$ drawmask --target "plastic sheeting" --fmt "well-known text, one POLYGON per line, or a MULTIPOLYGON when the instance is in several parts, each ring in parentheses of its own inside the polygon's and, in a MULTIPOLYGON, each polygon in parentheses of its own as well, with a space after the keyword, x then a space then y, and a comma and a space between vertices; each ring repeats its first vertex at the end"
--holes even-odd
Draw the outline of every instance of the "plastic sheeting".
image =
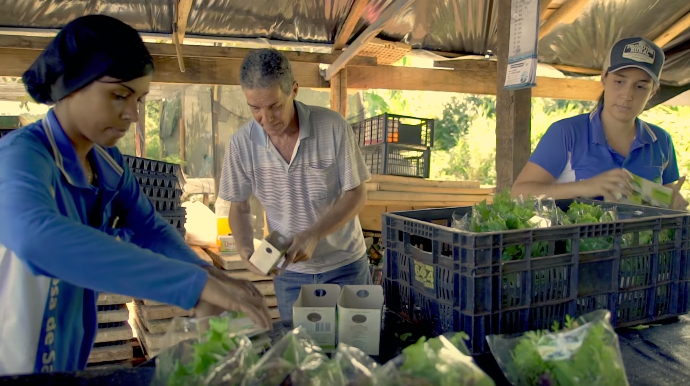
MULTIPOLYGON (((261 38, 282 41, 325 44, 332 43, 339 28, 343 24, 354 0, 194 0, 188 23, 187 36, 207 36, 229 38, 261 38)), ((600 68, 610 47, 617 39, 634 36, 642 36, 652 39, 657 37, 690 9, 689 0, 591 0, 581 15, 572 23, 561 23, 539 43, 539 58, 542 63, 561 64, 589 68, 600 68)), ((413 48, 482 55, 496 47, 497 0, 415 0, 413 4, 393 20, 382 33, 383 38, 411 44, 413 48)), ((117 17, 143 32, 158 33, 171 33, 174 0, 0 0, 0 27, 59 28, 75 17, 91 13, 102 13, 117 17)), ((690 83, 689 51, 690 29, 664 47, 670 52, 662 81, 668 85, 681 85, 690 83)), ((394 0, 370 0, 355 30, 355 34, 361 32, 383 12, 394 0)))
MULTIPOLYGON (((690 11, 690 1, 682 0, 591 0, 582 13, 572 24, 561 24, 541 40, 539 46, 539 60, 544 63, 568 65, 587 68, 601 68, 611 46, 619 39, 628 37, 641 36, 653 39, 657 37, 683 15, 690 11)), ((682 85, 690 82, 690 59, 687 49, 683 52, 667 55, 667 63, 662 74, 662 83, 670 85, 682 85)), ((668 49, 671 45, 677 45, 681 42, 677 39, 664 48, 668 49)), ((685 41, 690 38, 687 32, 685 41)))

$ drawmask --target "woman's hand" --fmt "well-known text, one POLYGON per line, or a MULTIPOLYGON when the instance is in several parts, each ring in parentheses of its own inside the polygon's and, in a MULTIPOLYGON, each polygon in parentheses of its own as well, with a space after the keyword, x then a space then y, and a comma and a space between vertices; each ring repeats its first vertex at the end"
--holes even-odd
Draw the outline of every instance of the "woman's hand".
POLYGON ((254 322, 257 326, 271 330, 272 326, 271 318, 263 297, 258 292, 251 283, 245 280, 235 279, 228 277, 221 280, 217 279, 213 274, 209 274, 208 280, 203 290, 199 301, 194 309, 194 317, 201 317, 218 315, 225 311, 237 311, 246 313, 254 322))
POLYGON ((629 196, 632 192, 632 187, 631 183, 632 179, 632 175, 626 169, 613 169, 600 174, 590 179, 584 181, 586 188, 586 197, 603 197, 609 201, 618 201, 624 196, 629 196))

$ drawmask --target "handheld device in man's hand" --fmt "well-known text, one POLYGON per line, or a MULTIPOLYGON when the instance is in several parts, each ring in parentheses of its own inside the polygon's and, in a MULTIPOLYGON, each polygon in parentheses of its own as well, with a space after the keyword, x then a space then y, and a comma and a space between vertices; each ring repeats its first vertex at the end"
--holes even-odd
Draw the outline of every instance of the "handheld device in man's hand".
POLYGON ((285 261, 285 254, 289 246, 290 240, 286 237, 275 231, 273 231, 263 240, 258 248, 257 247, 249 260, 249 262, 266 275, 270 274, 276 267, 281 267, 285 261))

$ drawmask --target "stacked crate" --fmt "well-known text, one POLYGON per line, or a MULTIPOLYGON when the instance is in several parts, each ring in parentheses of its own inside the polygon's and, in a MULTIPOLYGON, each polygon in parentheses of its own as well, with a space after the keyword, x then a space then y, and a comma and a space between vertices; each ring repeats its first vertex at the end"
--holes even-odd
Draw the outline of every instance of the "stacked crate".
POLYGON ((151 201, 158 213, 179 231, 184 236, 185 232, 186 210, 182 206, 182 196, 183 192, 182 188, 185 182, 184 178, 180 165, 174 164, 132 156, 123 156, 143 191, 151 201))
POLYGON ((97 302, 97 318, 98 328, 94 346, 89 355, 88 362, 89 367, 96 365, 101 366, 105 364, 124 364, 131 363, 134 358, 133 343, 133 333, 128 323, 129 315, 127 304, 133 300, 129 297, 120 295, 104 293, 99 295, 97 302))
POLYGON ((434 120, 385 113, 381 115, 352 124, 353 131, 367 165, 372 174, 393 175, 424 178, 429 178, 431 146, 433 146, 433 136, 434 120))
POLYGON ((264 297, 272 318, 275 322, 280 319, 275 292, 273 278, 269 276, 262 276, 254 273, 248 270, 247 262, 241 259, 241 257, 237 254, 221 253, 218 248, 209 248, 204 250, 211 259, 216 267, 226 271, 227 276, 237 279, 243 279, 251 281, 264 297))
MULTIPOLYGON (((190 311, 182 309, 178 307, 150 300, 141 299, 133 302, 129 306, 130 323, 147 358, 155 357, 165 346, 164 337, 174 317, 190 315, 190 311)), ((201 248, 194 246, 192 249, 205 261, 212 263, 211 259, 201 248)))
MULTIPOLYGON (((171 325, 174 317, 190 316, 190 312, 181 308, 149 300, 138 300, 129 304, 130 316, 130 322, 142 347, 145 351, 147 359, 154 357, 166 347, 166 333, 171 325)), ((258 280, 255 285, 266 297, 267 303, 271 309, 271 315, 276 321, 279 317, 272 278, 252 274, 243 269, 236 269, 228 273, 228 276, 233 277, 245 278, 252 281, 258 280)), ((204 260, 210 263, 214 262, 210 255, 199 247, 195 246, 191 248, 204 260)), ((263 334, 252 338, 256 347, 263 347, 267 336, 263 334)), ((177 338, 195 338, 197 334, 193 331, 187 336, 178 336, 177 338)))

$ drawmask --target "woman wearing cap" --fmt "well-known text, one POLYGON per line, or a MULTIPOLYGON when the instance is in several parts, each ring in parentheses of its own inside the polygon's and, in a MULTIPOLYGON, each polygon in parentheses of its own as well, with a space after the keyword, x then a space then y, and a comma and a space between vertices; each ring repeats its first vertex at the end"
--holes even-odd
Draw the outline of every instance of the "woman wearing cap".
POLYGON ((0 375, 40 372, 74 371, 84 368, 95 338, 97 326, 96 299, 101 291, 148 299, 196 310, 197 316, 234 310, 247 312, 257 324, 270 328, 270 316, 260 293, 247 281, 229 279, 198 258, 173 228, 157 214, 114 146, 138 118, 137 108, 148 92, 153 72, 152 59, 137 32, 114 18, 93 15, 77 19, 67 25, 47 47, 23 77, 28 92, 37 101, 55 106, 44 119, 3 137, 0 143, 0 289, 0 375))
POLYGON ((613 202, 631 192, 631 173, 675 189, 673 208, 684 209, 689 204, 678 194, 685 177, 680 179, 674 147, 670 135, 662 129, 639 119, 649 99, 657 92, 665 54, 656 44, 644 38, 627 38, 614 44, 603 68, 601 80, 604 90, 595 111, 556 122, 546 132, 518 177, 512 189, 513 196, 524 195, 544 195, 558 199, 582 197, 597 198, 602 197, 613 202))

